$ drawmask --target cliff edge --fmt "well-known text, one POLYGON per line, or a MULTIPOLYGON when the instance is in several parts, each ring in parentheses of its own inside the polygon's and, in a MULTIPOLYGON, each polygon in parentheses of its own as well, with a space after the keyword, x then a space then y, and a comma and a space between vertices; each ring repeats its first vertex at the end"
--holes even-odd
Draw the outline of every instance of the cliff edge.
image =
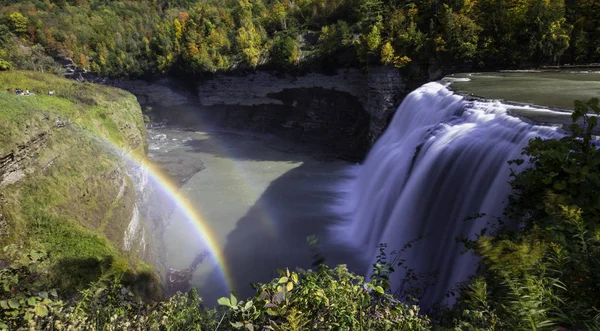
POLYGON ((52 265, 49 271, 53 285, 65 290, 81 288, 109 273, 127 274, 133 282, 143 274, 146 285, 154 286, 152 297, 162 291, 151 265, 155 263, 156 255, 152 250, 152 235, 140 220, 137 208, 136 179, 130 173, 126 159, 144 160, 146 153, 146 135, 140 107, 132 94, 115 88, 71 81, 48 74, 20 71, 0 72, 0 190, 0 241, 5 245, 11 244, 45 250, 51 255, 52 265), (16 90, 30 91, 21 94, 16 90))

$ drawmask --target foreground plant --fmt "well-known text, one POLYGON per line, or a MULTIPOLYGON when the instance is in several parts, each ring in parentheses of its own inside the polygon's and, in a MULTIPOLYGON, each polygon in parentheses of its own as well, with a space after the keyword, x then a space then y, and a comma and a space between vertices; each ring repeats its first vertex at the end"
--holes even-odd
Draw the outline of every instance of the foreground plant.
POLYGON ((503 223, 513 227, 503 226, 491 236, 482 236, 468 244, 482 259, 478 276, 463 288, 462 295, 454 309, 457 316, 456 323, 460 329, 479 330, 529 329, 533 330, 554 329, 558 326, 581 330, 600 329, 600 220, 600 151, 595 147, 592 134, 597 124, 597 117, 600 113, 599 99, 593 99, 586 102, 576 102, 572 116, 574 123, 571 127, 572 134, 559 140, 533 139, 523 153, 527 158, 511 162, 520 165, 526 162, 531 166, 518 173, 512 173, 511 185, 515 194, 510 196, 503 223))
POLYGON ((332 269, 322 264, 315 270, 292 272, 288 270, 280 271, 280 276, 269 283, 255 286, 257 295, 244 301, 238 301, 234 296, 219 299, 220 304, 229 307, 228 321, 235 329, 260 330, 319 330, 324 329, 347 330, 429 330, 429 319, 420 315, 418 306, 409 307, 388 294, 377 281, 365 282, 363 278, 350 273, 344 264, 332 269))
POLYGON ((216 311, 204 307, 202 300, 195 290, 185 293, 178 293, 163 302, 146 302, 128 287, 123 285, 119 276, 107 277, 89 285, 87 289, 80 291, 77 295, 61 300, 57 291, 44 289, 44 280, 49 261, 45 252, 33 250, 22 252, 23 248, 12 245, 4 248, 5 255, 13 261, 10 265, 0 270, 0 330, 54 330, 214 330, 217 323, 216 311))

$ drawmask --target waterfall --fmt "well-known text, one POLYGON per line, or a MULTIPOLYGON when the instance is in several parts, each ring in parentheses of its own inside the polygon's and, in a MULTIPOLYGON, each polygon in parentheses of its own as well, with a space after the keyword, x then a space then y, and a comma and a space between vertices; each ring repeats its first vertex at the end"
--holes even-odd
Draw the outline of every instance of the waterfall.
POLYGON ((148 170, 143 164, 134 162, 123 154, 120 155, 125 165, 125 172, 131 180, 135 192, 136 200, 132 211, 132 215, 126 231, 123 238, 123 246, 126 251, 131 251, 136 248, 135 254, 140 257, 146 256, 148 250, 146 237, 147 217, 147 207, 149 198, 153 189, 149 179, 148 170))
POLYGON ((124 249, 130 252, 133 247, 134 242, 138 237, 143 230, 142 224, 140 222, 139 209, 136 203, 133 209, 132 217, 129 224, 126 232, 124 236, 124 249))
MULTIPOLYGON (((428 307, 442 299, 450 289, 475 271, 476 258, 469 254, 461 254, 462 245, 456 242, 456 236, 477 234, 485 225, 485 221, 464 221, 467 217, 480 213, 495 216, 501 216, 510 188, 508 184, 510 169, 507 161, 518 158, 529 140, 537 136, 548 138, 560 136, 555 128, 532 125, 508 114, 508 106, 500 102, 471 101, 454 94, 440 83, 428 83, 408 95, 400 106, 386 131, 373 147, 363 165, 358 167, 356 178, 343 186, 344 200, 336 209, 346 221, 334 232, 341 238, 360 248, 365 258, 373 262, 379 242, 388 244, 388 252, 401 249, 404 244, 419 237, 424 236, 402 255, 408 266, 420 272, 439 271, 434 284, 429 287, 421 300, 423 306, 428 307)), ((403 274, 397 272, 391 276, 392 287, 399 286, 403 274)))

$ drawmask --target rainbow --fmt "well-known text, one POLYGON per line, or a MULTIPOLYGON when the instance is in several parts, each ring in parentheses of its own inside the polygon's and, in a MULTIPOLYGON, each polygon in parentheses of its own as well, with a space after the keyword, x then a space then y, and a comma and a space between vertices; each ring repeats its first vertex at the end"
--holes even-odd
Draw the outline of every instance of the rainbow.
POLYGON ((136 166, 146 170, 150 180, 167 195, 178 211, 192 224, 202 240, 205 246, 205 248, 216 263, 221 277, 226 285, 229 292, 234 291, 234 279, 226 261, 223 253, 215 238, 216 238, 207 221, 201 214, 180 191, 180 189, 164 174, 160 170, 153 167, 147 161, 145 155, 135 155, 140 153, 133 151, 129 151, 114 143, 104 138, 95 137, 105 146, 121 157, 132 163, 136 166))

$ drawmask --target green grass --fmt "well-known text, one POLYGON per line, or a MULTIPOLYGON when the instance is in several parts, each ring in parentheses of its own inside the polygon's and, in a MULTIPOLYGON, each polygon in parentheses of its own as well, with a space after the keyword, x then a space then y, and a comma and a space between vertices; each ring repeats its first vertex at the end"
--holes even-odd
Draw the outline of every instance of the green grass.
POLYGON ((2 240, 7 244, 13 243, 48 250, 54 264, 50 279, 64 290, 80 288, 106 274, 123 273, 151 272, 151 267, 123 250, 123 236, 131 217, 135 198, 132 182, 122 170, 121 160, 106 146, 114 146, 140 157, 146 153, 146 136, 141 111, 134 96, 128 93, 111 87, 75 82, 47 74, 18 71, 0 72, 0 157, 26 147, 28 160, 25 165, 27 176, 15 184, 0 187, 0 192, 8 202, 0 207, 0 212, 9 216, 8 234, 2 240), (9 88, 29 89, 35 95, 19 96, 5 92, 9 88), (117 196, 124 180, 127 186, 122 197, 117 196), (54 90, 57 94, 49 97, 48 90, 54 90), (66 127, 58 127, 56 123, 66 123, 66 127))
MULTIPOLYGON (((5 151, 9 145, 13 145, 27 136, 23 131, 30 131, 37 128, 42 129, 52 124, 58 119, 68 119, 95 133, 99 133, 113 142, 125 146, 131 144, 126 139, 126 135, 119 128, 129 125, 145 134, 143 120, 140 114, 139 107, 134 96, 125 91, 110 87, 86 83, 80 83, 51 75, 25 71, 0 72, 0 127, 3 131, 0 137, 0 152, 5 151), (27 88, 35 95, 29 96, 21 96, 7 93, 7 88, 27 88), (47 95, 49 90, 55 90, 56 96, 47 95), (41 120, 46 117, 46 121, 41 120)), ((141 142, 137 141, 134 146, 127 146, 135 148, 141 142)))

